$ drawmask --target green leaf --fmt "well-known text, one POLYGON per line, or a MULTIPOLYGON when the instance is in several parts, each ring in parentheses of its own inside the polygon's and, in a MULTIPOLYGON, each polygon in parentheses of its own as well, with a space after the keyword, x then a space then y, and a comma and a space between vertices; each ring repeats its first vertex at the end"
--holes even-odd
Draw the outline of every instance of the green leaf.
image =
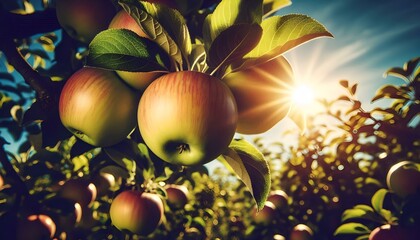
MULTIPOLYGON (((397 77, 408 80, 409 76, 413 74, 413 73, 420 61, 420 57, 418 57, 413 59, 412 59, 404 64, 403 68, 396 67, 388 70, 384 73, 384 77, 386 77, 389 75, 397 77)), ((415 75, 417 74, 416 72, 415 75)))
POLYGON ((268 164, 263 155, 259 150, 250 143, 242 139, 238 140, 234 139, 231 143, 228 150, 220 157, 218 159, 241 179, 250 191, 254 198, 257 204, 257 209, 261 210, 263 207, 269 192, 271 182, 268 164))
POLYGON ((370 232, 369 234, 365 234, 357 237, 355 240, 368 240, 369 238, 370 232))
POLYGON ((377 91, 374 97, 371 101, 372 102, 376 101, 383 98, 402 99, 410 99, 410 95, 400 90, 400 88, 396 86, 392 85, 386 85, 377 90, 377 91))
POLYGON ((371 203, 374 210, 378 213, 380 213, 383 208, 383 204, 385 196, 388 194, 388 190, 384 189, 379 189, 373 196, 371 200, 371 203))
POLYGON ((292 4, 292 1, 290 0, 264 0, 263 10, 264 14, 264 16, 268 16, 283 8, 288 6, 292 4))
POLYGON ((346 221, 350 219, 358 218, 362 218, 362 216, 366 214, 366 211, 361 209, 348 209, 344 211, 341 219, 343 223, 345 221, 346 221))
POLYGON ((93 39, 89 46, 89 54, 87 58, 87 65, 90 66, 114 70, 119 70, 135 72, 163 71, 167 71, 167 55, 152 41, 138 36, 137 34, 130 30, 124 29, 110 29, 101 32, 93 39))
POLYGON ((369 207, 369 208, 362 209, 360 208, 354 208, 345 210, 342 216, 342 222, 343 222, 354 219, 364 219, 369 220, 375 222, 379 222, 379 223, 383 222, 383 220, 379 214, 375 213, 373 209, 369 207))
POLYGON ((185 59, 191 53, 192 45, 190 36, 188 28, 184 18, 183 17, 180 12, 174 9, 170 8, 163 4, 154 4, 146 2, 142 3, 148 14, 149 14, 161 24, 163 28, 167 33, 175 42, 185 59))
POLYGON ((203 31, 204 43, 207 49, 210 47, 211 43, 215 40, 218 35, 226 29, 236 24, 245 23, 251 24, 255 23, 260 24, 262 20, 262 0, 222 0, 217 6, 212 14, 209 14, 206 18, 203 25, 203 31))
POLYGON ((259 63, 264 62, 279 56, 284 53, 306 42, 319 37, 332 37, 332 34, 321 24, 309 16, 298 14, 289 14, 291 15, 279 16, 274 16, 266 19, 260 24, 263 29, 263 35, 258 45, 244 57, 246 61, 244 65, 251 66, 259 63))
MULTIPOLYGON (((151 15, 158 15, 156 5, 146 2, 142 1, 130 0, 120 0, 119 3, 136 21, 149 38, 160 46, 178 65, 182 66, 182 54, 180 48, 167 31, 164 26, 161 25, 158 20, 151 15)), ((177 34, 184 34, 185 29, 180 32, 177 32, 177 34)))
POLYGON ((230 27, 221 32, 212 43, 208 52, 208 64, 211 68, 215 68, 222 64, 225 65, 230 63, 236 60, 241 58, 255 47, 258 43, 262 35, 262 28, 257 24, 238 24, 230 27))
POLYGON ((120 143, 112 146, 103 148, 104 152, 117 164, 125 169, 130 172, 134 169, 136 169, 136 173, 141 174, 143 173, 142 169, 149 169, 149 163, 147 159, 147 155, 143 154, 143 149, 138 148, 140 147, 133 140, 127 139, 120 143))
POLYGON ((371 206, 363 204, 359 204, 357 205, 356 205, 352 208, 356 209, 360 209, 365 211, 369 211, 373 212, 374 210, 371 206))
POLYGON ((366 234, 370 233, 371 230, 366 226, 360 223, 355 223, 351 222, 353 223, 346 223, 339 226, 334 233, 334 235, 345 234, 358 234, 356 235, 366 234))

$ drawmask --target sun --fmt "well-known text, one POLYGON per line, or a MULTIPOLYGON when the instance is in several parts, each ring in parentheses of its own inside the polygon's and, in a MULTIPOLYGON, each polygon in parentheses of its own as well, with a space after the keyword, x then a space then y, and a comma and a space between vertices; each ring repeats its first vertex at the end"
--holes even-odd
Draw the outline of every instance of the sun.
POLYGON ((315 99, 315 96, 313 88, 306 84, 299 84, 293 89, 292 96, 292 101, 294 105, 301 106, 309 106, 314 103, 315 99))

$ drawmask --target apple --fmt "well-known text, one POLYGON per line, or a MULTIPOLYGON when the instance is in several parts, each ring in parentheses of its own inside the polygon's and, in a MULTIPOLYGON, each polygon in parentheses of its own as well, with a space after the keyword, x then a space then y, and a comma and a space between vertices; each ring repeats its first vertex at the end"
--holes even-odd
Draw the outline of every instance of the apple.
POLYGON ((61 187, 58 193, 59 196, 68 199, 72 200, 78 203, 79 203, 82 208, 82 209, 90 205, 96 199, 97 191, 95 185, 86 179, 82 179, 81 178, 77 179, 71 179, 65 182, 61 187))
POLYGON ((116 13, 116 9, 111 0, 56 0, 56 12, 58 21, 65 31, 73 38, 84 43, 88 43, 100 32, 106 29, 116 13))
POLYGON ((38 215, 31 215, 25 218, 20 220, 17 227, 17 231, 16 240, 26 240, 30 239, 33 240, 37 240, 52 239, 55 234, 56 230, 56 226, 53 220, 47 215, 40 214, 38 215))
POLYGON ((371 232, 369 236, 369 240, 411 240, 418 239, 420 235, 420 231, 418 227, 404 228, 400 226, 396 225, 395 225, 386 224, 376 228, 371 232))
POLYGON ((267 201, 273 203, 277 210, 278 209, 283 209, 287 207, 288 205, 288 200, 289 198, 287 194, 282 190, 275 190, 271 192, 267 198, 267 201))
POLYGON ((136 234, 146 236, 153 232, 159 225, 162 219, 164 210, 162 201, 158 195, 134 190, 126 190, 117 195, 115 199, 112 201, 110 209, 110 216, 112 224, 121 231, 126 230, 136 234))
POLYGON ((105 172, 97 172, 99 173, 95 174, 92 180, 92 182, 95 186, 97 190, 97 196, 103 196, 109 193, 111 188, 112 188, 116 185, 116 181, 115 176, 109 173, 105 172))
POLYGON ((292 240, 309 240, 313 239, 313 236, 314 234, 311 228, 304 224, 298 224, 291 231, 289 239, 292 240))
MULTIPOLYGON (((143 90, 154 80, 158 77, 165 73, 160 71, 150 72, 134 72, 122 71, 118 70, 117 73, 120 77, 122 79, 129 85, 134 88, 138 90, 143 90)), ((147 34, 146 34, 135 20, 135 19, 131 17, 129 13, 124 10, 120 10, 114 17, 109 25, 109 29, 127 29, 132 31, 136 33, 141 37, 148 38, 147 34)))
POLYGON ((96 68, 84 67, 72 75, 67 81, 62 90, 59 101, 59 114, 63 125, 77 137, 91 145, 103 147, 113 145, 125 139, 132 131, 136 125, 136 109, 138 105, 139 94, 124 83, 114 72, 96 68))
POLYGON ((225 151, 234 136, 237 120, 237 110, 235 100, 228 87, 219 79, 205 73, 190 71, 180 71, 164 75, 152 82, 142 95, 138 111, 138 121, 141 134, 146 144, 158 157, 171 164, 184 165, 193 165, 204 164, 216 158, 225 151))
POLYGON ((257 212, 256 208, 254 208, 252 213, 252 217, 255 223, 261 225, 269 225, 274 219, 276 209, 273 203, 269 202, 265 202, 263 209, 258 212, 257 212))
POLYGON ((293 84, 293 72, 291 66, 284 57, 280 56, 272 60, 241 70, 227 74, 222 80, 229 86, 235 98, 237 104, 239 117, 238 118, 238 125, 236 131, 243 134, 258 134, 263 133, 270 129, 287 115, 290 105, 289 101, 290 89, 293 84))
POLYGON ((386 180, 388 188, 397 195, 403 198, 416 193, 420 192, 420 168, 417 163, 409 161, 402 161, 392 166, 388 171, 386 180))
POLYGON ((267 198, 267 201, 271 202, 279 209, 284 208, 288 205, 289 197, 283 190, 278 189, 278 190, 271 191, 267 198))
POLYGON ((286 239, 283 235, 279 234, 275 234, 273 237, 273 240, 286 240, 286 239))
POLYGON ((57 225, 57 232, 59 233, 64 232, 68 232, 74 229, 75 225, 80 222, 83 214, 81 205, 78 203, 76 201, 61 197, 53 197, 44 202, 44 206, 47 206, 50 212, 52 213, 51 216, 53 220, 57 225))
POLYGON ((170 184, 166 186, 167 198, 168 205, 176 209, 179 209, 184 208, 188 201, 188 191, 187 186, 170 184))

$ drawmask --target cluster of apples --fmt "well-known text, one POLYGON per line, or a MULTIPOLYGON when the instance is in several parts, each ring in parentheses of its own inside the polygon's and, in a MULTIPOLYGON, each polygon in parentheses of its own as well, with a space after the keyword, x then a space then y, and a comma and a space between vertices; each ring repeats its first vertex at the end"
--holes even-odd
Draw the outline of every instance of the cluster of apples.
POLYGON ((66 181, 62 181, 51 187, 51 190, 57 192, 55 196, 44 200, 42 208, 28 211, 22 211, 17 214, 12 214, 13 216, 2 218, 9 222, 9 227, 2 226, 0 233, 0 239, 11 239, 23 240, 32 239, 52 239, 59 236, 73 238, 72 234, 74 233, 76 227, 81 228, 89 218, 90 208, 96 198, 97 194, 96 186, 89 180, 85 178, 74 178, 66 181))
MULTIPOLYGON (((259 134, 271 128, 287 114, 287 107, 281 108, 279 88, 285 88, 278 83, 287 84, 292 82, 292 70, 286 59, 281 57, 253 67, 229 74, 222 79, 217 78, 206 73, 194 71, 158 72, 139 72, 111 71, 95 68, 84 67, 70 77, 62 90, 59 103, 59 113, 63 125, 79 138, 92 145, 102 147, 111 146, 125 139, 138 126, 143 139, 152 152, 162 159, 172 164, 185 165, 204 164, 216 158, 226 150, 236 132, 247 134, 259 134)), ((57 0, 57 14, 64 29, 77 39, 87 41, 105 28, 128 29, 136 33, 141 37, 148 37, 135 20, 123 9, 117 13, 110 11, 98 11, 98 8, 110 9, 114 6, 107 0, 82 1, 78 0, 67 1, 57 0), (77 17, 71 15, 71 4, 77 5, 77 17)))
MULTIPOLYGON (((258 212, 254 209, 252 216, 253 220, 255 224, 267 226, 271 224, 275 218, 276 214, 283 213, 287 212, 288 208, 289 197, 285 191, 279 189, 271 191, 268 197, 262 210, 258 212)), ((293 240, 309 240, 313 239, 314 234, 312 229, 308 226, 302 223, 294 226, 290 232, 288 239, 293 240)), ((274 239, 286 239, 283 235, 277 234, 274 239)))
MULTIPOLYGON (((404 201, 413 196, 420 193, 420 164, 410 161, 405 160, 397 163, 390 168, 387 174, 386 182, 389 190, 394 194, 404 201)), ((376 228, 371 232, 369 236, 369 240, 384 240, 399 239, 403 240, 416 239, 420 236, 420 230, 417 226, 412 227, 408 227, 394 224, 386 224, 376 228)))

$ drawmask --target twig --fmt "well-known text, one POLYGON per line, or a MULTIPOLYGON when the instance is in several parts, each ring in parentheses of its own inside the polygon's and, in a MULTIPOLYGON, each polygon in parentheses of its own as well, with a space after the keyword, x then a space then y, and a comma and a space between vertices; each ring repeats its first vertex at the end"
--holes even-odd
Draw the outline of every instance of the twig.
POLYGON ((6 11, 0 9, 0 50, 2 50, 10 64, 21 74, 25 81, 37 94, 37 99, 42 103, 42 107, 47 110, 53 105, 56 100, 55 91, 52 81, 48 78, 42 76, 29 65, 16 46, 14 39, 29 37, 35 34, 49 32, 56 30, 60 28, 54 9, 51 9, 40 12, 36 12, 32 14, 23 15, 6 12, 6 11))

